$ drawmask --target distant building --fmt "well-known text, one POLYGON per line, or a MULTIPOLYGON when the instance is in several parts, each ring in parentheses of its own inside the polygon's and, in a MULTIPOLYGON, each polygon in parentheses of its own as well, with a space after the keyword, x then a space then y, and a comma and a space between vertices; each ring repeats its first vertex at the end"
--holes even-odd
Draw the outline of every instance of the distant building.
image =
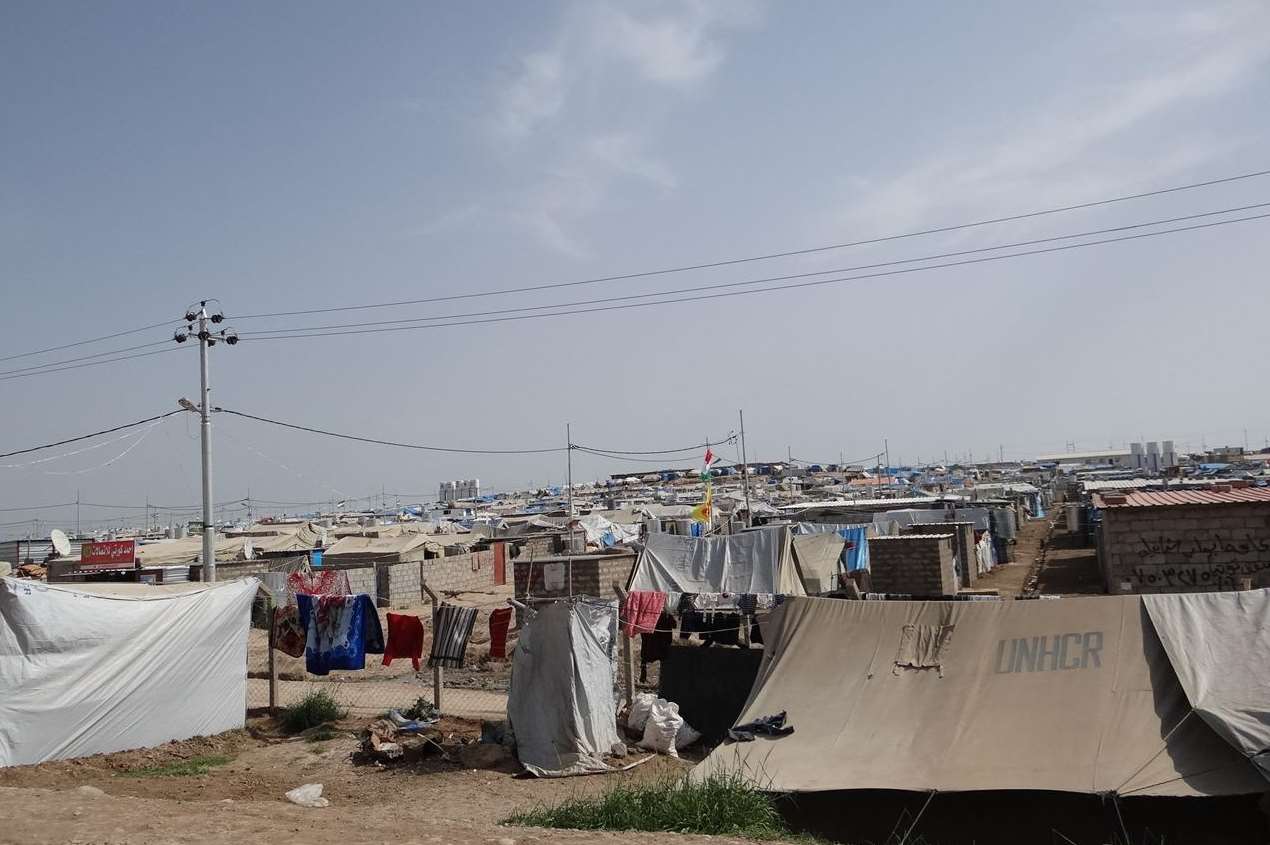
POLYGON ((447 481, 441 482, 439 490, 439 501, 444 503, 475 499, 480 496, 480 486, 479 479, 467 479, 469 480, 447 481))

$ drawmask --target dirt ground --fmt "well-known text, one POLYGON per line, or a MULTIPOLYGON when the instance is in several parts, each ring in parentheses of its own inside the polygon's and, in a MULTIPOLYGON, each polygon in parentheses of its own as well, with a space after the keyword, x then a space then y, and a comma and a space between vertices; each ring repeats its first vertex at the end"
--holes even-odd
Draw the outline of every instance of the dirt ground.
POLYGON ((974 586, 976 590, 998 590, 1000 595, 1012 597, 1020 595, 1024 590, 1030 572, 1040 551, 1042 541, 1047 535, 1050 529, 1050 518, 1040 518, 1028 520, 1019 527, 1014 548, 1014 562, 999 565, 986 575, 978 578, 974 586))
MULTIPOLYGON (((715 837, 691 837, 668 834, 612 834, 503 827, 498 822, 515 810, 607 789, 621 780, 642 780, 685 771, 692 763, 660 757, 626 773, 553 780, 528 779, 505 770, 473 770, 433 757, 409 767, 385 768, 352 762, 351 755, 359 744, 353 732, 363 723, 342 723, 350 732, 328 741, 313 743, 275 736, 268 720, 252 720, 248 729, 130 752, 0 770, 0 843, 135 845, 155 843, 306 843, 312 845, 359 843, 433 843, 515 845, 566 842, 618 842, 646 845, 674 840, 686 843, 741 841, 715 837), (233 761, 196 776, 136 777, 134 771, 208 755, 224 755, 233 761), (301 808, 285 800, 284 792, 306 783, 321 783, 331 806, 320 809, 301 808)), ((450 737, 474 737, 478 726, 449 720, 441 725, 450 737)))

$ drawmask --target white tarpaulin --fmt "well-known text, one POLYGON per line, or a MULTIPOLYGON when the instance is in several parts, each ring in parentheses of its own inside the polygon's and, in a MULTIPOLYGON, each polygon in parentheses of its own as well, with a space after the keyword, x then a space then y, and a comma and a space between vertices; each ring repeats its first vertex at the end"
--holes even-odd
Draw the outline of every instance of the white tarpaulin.
POLYGON ((1270 779, 1270 672, 1265 664, 1270 651, 1270 589, 1256 591, 1145 595, 1141 598, 1192 707, 1215 732, 1246 756, 1270 779))
POLYGON ((783 526, 747 531, 739 534, 700 538, 658 533, 651 534, 635 568, 630 588, 636 590, 688 593, 755 593, 805 595, 806 591, 793 562, 789 529, 783 526))
POLYGON ((246 703, 247 641, 251 605, 259 584, 254 577, 220 584, 185 584, 166 587, 114 586, 99 590, 92 584, 60 585, 6 578, 0 580, 0 766, 20 765, 151 746, 175 739, 214 734, 244 726, 246 703))
POLYGON ((555 777, 609 770, 603 758, 620 739, 616 727, 615 666, 618 608, 616 601, 587 600, 574 602, 557 602, 540 608, 523 629, 515 652, 507 711, 522 766, 540 777, 555 777))

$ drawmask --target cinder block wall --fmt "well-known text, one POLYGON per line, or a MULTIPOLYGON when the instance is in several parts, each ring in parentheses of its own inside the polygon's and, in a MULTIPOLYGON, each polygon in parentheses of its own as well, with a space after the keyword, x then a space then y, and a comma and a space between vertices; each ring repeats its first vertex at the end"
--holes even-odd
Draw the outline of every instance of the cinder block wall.
POLYGON ((425 561, 424 566, 424 573, 429 585, 435 590, 465 591, 470 590, 487 590, 495 586, 494 550, 487 550, 425 561))
POLYGON ((880 592, 908 593, 918 595, 950 595, 955 593, 955 575, 953 567, 953 549, 954 537, 951 533, 876 537, 870 540, 870 555, 872 591, 880 592))
POLYGON ((954 551, 958 561, 962 587, 973 587, 977 580, 977 560, 975 551, 974 530, 974 522, 950 521, 946 522, 914 523, 908 527, 908 534, 950 534, 954 539, 954 551))
POLYGON ((1241 503, 1237 504, 1128 507, 1104 507, 1099 549, 1100 563, 1109 593, 1153 593, 1237 590, 1243 578, 1257 579, 1270 569, 1270 503, 1241 503))
POLYGON ((570 563, 565 557, 533 561, 520 558, 514 562, 515 594, 519 599, 531 594, 535 598, 561 598, 570 596, 568 571, 572 570, 572 595, 585 595, 607 598, 614 598, 613 583, 626 587, 635 562, 635 555, 631 553, 618 553, 574 558, 570 563), (547 591, 544 581, 544 569, 545 565, 563 565, 565 569, 565 583, 562 589, 547 591))

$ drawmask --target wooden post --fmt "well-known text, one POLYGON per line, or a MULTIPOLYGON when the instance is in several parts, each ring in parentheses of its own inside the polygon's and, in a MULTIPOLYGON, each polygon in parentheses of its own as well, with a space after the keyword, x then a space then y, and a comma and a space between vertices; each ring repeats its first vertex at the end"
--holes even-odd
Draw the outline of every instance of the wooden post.
MULTIPOLYGON (((426 580, 423 576, 423 564, 420 563, 420 576, 421 596, 426 594, 432 605, 432 635, 434 646, 437 632, 437 625, 439 610, 439 599, 436 593, 427 585, 426 580)), ((442 710, 443 696, 443 668, 438 664, 433 669, 434 705, 439 714, 442 710)))
POLYGON ((625 666, 624 679, 624 693, 628 706, 633 703, 635 678, 635 664, 632 639, 621 634, 622 621, 620 617, 620 607, 625 604, 626 596, 626 590, 614 582, 613 588, 619 600, 619 634, 622 644, 623 661, 625 666))
POLYGON ((278 676, 275 652, 275 610, 273 605, 272 596, 267 601, 268 647, 268 671, 269 675, 268 702, 269 713, 274 716, 278 711, 278 676))

